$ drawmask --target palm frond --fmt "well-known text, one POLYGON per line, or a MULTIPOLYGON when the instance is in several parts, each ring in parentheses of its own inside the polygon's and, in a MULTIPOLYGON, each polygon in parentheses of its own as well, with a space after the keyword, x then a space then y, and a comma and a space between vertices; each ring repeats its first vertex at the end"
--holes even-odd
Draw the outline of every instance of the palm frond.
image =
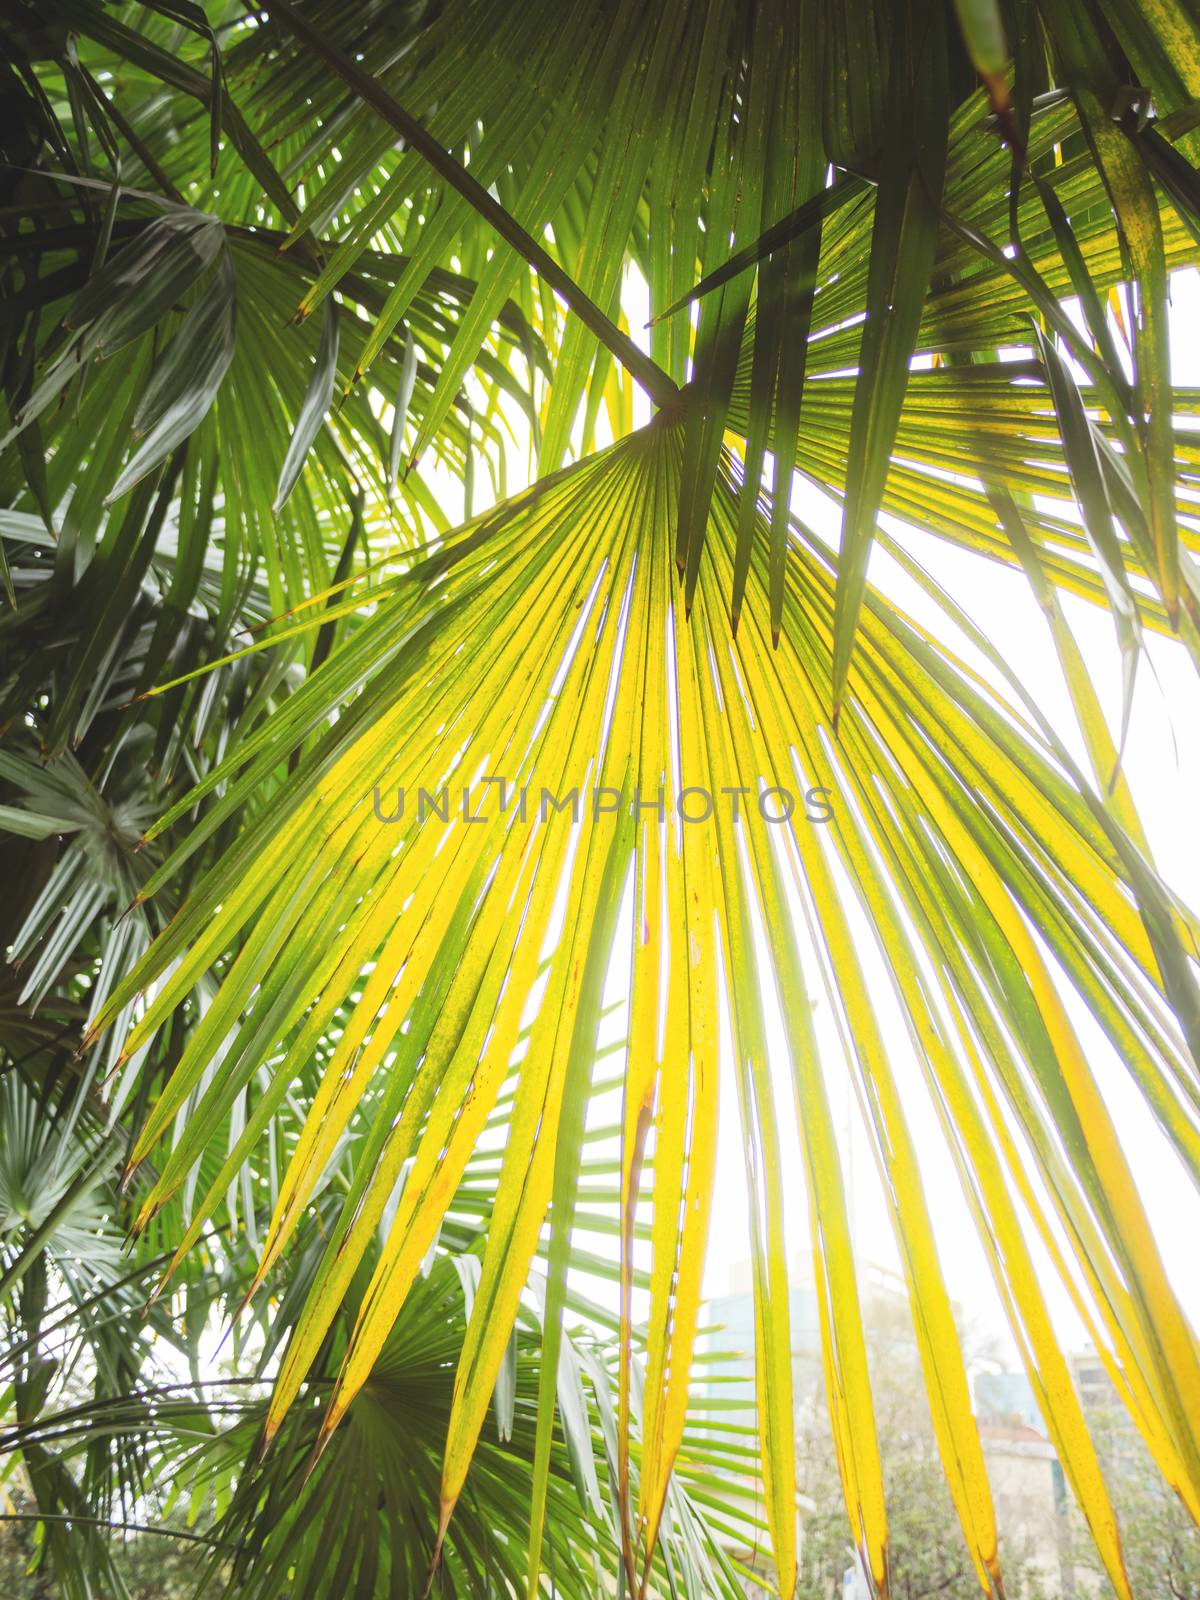
MULTIPOLYGON (((625 1064, 622 1206, 636 1205, 639 1151, 652 1124, 656 1146, 648 1428, 662 1476, 644 1483, 640 1515, 651 1542, 680 1425, 708 1211, 721 1034, 738 1068, 758 1264, 760 1404, 777 1560, 787 1579, 791 1443, 786 1388, 789 1355, 777 1109, 766 1067, 769 993, 778 993, 808 1168, 845 1484, 865 1556, 882 1584, 887 1554, 842 1186, 809 997, 824 986, 846 1032, 847 1058, 890 1200, 945 1465, 980 1575, 998 1584, 990 1495, 902 1098, 854 932, 863 918, 882 954, 986 1240, 1016 1240, 1013 1183, 1047 1239, 1067 1230, 1066 1284, 1078 1296, 1156 1457, 1182 1493, 1194 1494, 1195 1441, 1185 1399, 1194 1352, 1108 1113, 1051 973, 1068 978, 1094 1010, 1183 1158, 1195 1171, 1198 1085, 1184 1036, 1195 1020, 1194 918, 1173 900, 1053 736, 872 593, 837 741, 829 717, 837 561, 811 534, 791 529, 784 638, 766 649, 768 560, 752 563, 743 628, 732 641, 722 618, 736 547, 736 481, 724 464, 691 616, 673 599, 674 509, 684 447, 680 427, 654 426, 485 517, 404 575, 350 644, 304 684, 260 736, 201 782, 224 796, 145 886, 151 900, 203 838, 355 685, 356 699, 304 755, 274 804, 208 872, 108 1012, 151 987, 125 1051, 141 1049, 223 947, 242 947, 136 1144, 134 1165, 154 1149, 189 1096, 200 1094, 146 1201, 143 1220, 176 1191, 232 1097, 263 1068, 284 1084, 347 996, 358 994, 281 1186, 258 1277, 281 1255, 359 1097, 381 1072, 389 1089, 280 1374, 267 1432, 286 1415, 406 1162, 412 1162, 321 1432, 328 1440, 387 1339, 502 1084, 525 1016, 534 1011, 450 1424, 443 1500, 456 1502, 553 1190, 555 1139, 577 1093, 570 1060, 596 1043, 586 973, 622 948, 613 914, 632 880, 631 1036, 625 1064), (826 832, 786 803, 811 794, 834 812, 826 832), (756 977, 749 953, 765 940, 770 972, 756 977), (507 778, 504 810, 482 777, 507 778), (343 931, 331 947, 312 935, 331 922, 343 931), (1029 1154, 1014 1145, 1005 1117, 1015 1118, 1029 1154)), ((1101 1534, 1111 1522, 1073 1392, 1038 1379, 1066 1465, 1101 1534)), ((992 1260, 1033 1371, 1056 1359, 1036 1274, 1009 1253, 992 1260)))
MULTIPOLYGON (((239 1234, 235 1296, 255 1297, 308 1241, 263 1432, 277 1444, 238 1502, 281 1561, 363 1439, 398 1326, 452 1284, 421 1277, 440 1235, 489 1220, 447 1404, 440 1489, 423 1478, 405 1582, 436 1552, 463 1593, 476 1581, 469 1463, 517 1500, 481 1439, 499 1387, 520 1418, 530 1536, 504 1550, 505 1581, 536 1594, 544 1556, 562 1561, 561 1323, 591 1206, 579 1183, 608 975, 628 975, 614 1169, 620 1312, 603 1478, 616 1497, 602 1570, 632 1594, 676 1584, 683 1540, 669 1501, 683 1446, 713 1188, 720 1063, 732 1063, 751 1202, 758 1418, 766 1508, 781 1593, 796 1583, 795 1478, 784 1213, 791 1117, 803 1159, 834 1441, 855 1543, 878 1595, 889 1594, 888 1526, 831 1089, 852 1087, 892 1219, 942 1461, 982 1592, 1003 1595, 992 1501, 906 1096, 919 1085, 941 1128, 1049 1431, 1117 1594, 1130 1594, 1109 1494, 1048 1312, 1042 1255, 1069 1294, 1152 1457, 1192 1514, 1200 1513, 1199 1357, 1075 1016, 1090 1011, 1190 1177, 1200 1176, 1196 919, 1157 871, 1119 763, 1146 632, 1174 637, 1198 660, 1196 393, 1172 384, 1166 335, 1169 273, 1197 263, 1200 31, 1181 0, 815 1, 390 6, 56 3, 10 7, 0 268, 13 309, 3 328, 4 719, 14 727, 0 826, 40 845, 13 934, 33 966, 25 1001, 81 1001, 109 1056, 144 1245, 181 1272, 218 1214, 239 1234), (1092 768, 1087 774, 986 635, 916 558, 910 530, 1025 573, 1048 619, 1092 768), (1069 595, 1111 611, 1125 675, 1122 729, 1114 738, 1062 610, 1069 595), (511 1367, 537 1256, 546 1259, 544 1365, 511 1367), (930 607, 918 621, 872 581, 881 546, 930 607), (798 480, 832 500, 836 542, 794 514, 798 480), (633 1354, 635 1283, 649 1293, 643 1400, 633 1354), (300 1512, 284 1489, 307 1449, 324 1452, 300 1512), (633 275, 648 288, 648 350, 627 327, 633 275), (463 481, 462 525, 438 503, 447 467, 463 481), (510 497, 507 464, 526 448, 534 484, 510 497), (476 461, 491 469, 491 508, 476 515, 476 461), (793 1108, 777 1103, 773 1061, 791 1073, 793 1108), (636 429, 634 383, 658 410, 636 429), (143 853, 124 837, 156 811, 143 853)), ((367 1496, 361 1538, 309 1585, 383 1584, 367 1496)), ((34 1067, 72 1073, 91 1117, 98 1067, 68 1067, 33 1027, 34 1067)))

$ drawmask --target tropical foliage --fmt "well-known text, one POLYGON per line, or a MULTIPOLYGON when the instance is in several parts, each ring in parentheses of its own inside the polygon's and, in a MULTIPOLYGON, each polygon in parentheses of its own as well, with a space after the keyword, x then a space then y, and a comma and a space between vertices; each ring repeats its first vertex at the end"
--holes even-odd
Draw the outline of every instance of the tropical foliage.
MULTIPOLYGON (((219 1377, 211 1356, 213 1329, 234 1310, 254 1268, 253 1251, 230 1246, 228 1223, 191 1252, 170 1298, 146 1306, 147 1292, 171 1254, 140 1249, 134 1267, 122 1258, 110 1141, 82 1139, 69 1123, 66 1098, 42 1104, 16 1078, 4 1079, 4 1130, 0 1148, 0 1239, 9 1301, 3 1373, 11 1412, 2 1438, 15 1517, 45 1529, 32 1563, 67 1596, 127 1595, 131 1573, 112 1532, 171 1537, 198 1546, 180 1594, 202 1587, 226 1595, 421 1593, 428 1573, 454 1371, 480 1272, 469 1182, 458 1196, 463 1215, 405 1305, 343 1427, 314 1469, 311 1455, 321 1412, 296 1406, 267 1456, 260 1449, 267 1402, 263 1375, 290 1334, 338 1207, 345 1174, 334 1173, 297 1244, 278 1304, 234 1325, 234 1348, 219 1377)), ((504 1595, 524 1574, 541 1343, 541 1302, 528 1295, 510 1341, 462 1508, 441 1555, 441 1592, 453 1595, 504 1595)), ((613 1347, 601 1329, 560 1346, 556 1390, 562 1423, 549 1463, 547 1558, 559 1594, 591 1596, 611 1583, 618 1559, 613 1347)), ((755 1537, 753 1453, 735 1436, 724 1442, 698 1406, 693 1414, 691 1460, 672 1490, 671 1521, 657 1578, 682 1582, 687 1592, 738 1596, 733 1566, 716 1536, 744 1545, 755 1537), (696 1507, 712 1501, 711 1519, 696 1507)), ((365 1271, 347 1294, 347 1312, 320 1351, 310 1376, 313 1395, 329 1391, 367 1278, 365 1271)))
POLYGON ((3 824, 12 867, 6 934, 21 975, 4 1008, 15 1429, 55 1565, 86 1574, 84 1519, 178 1452, 213 1488, 236 1591, 271 1593, 303 1552, 306 1592, 416 1592, 432 1568, 457 1592, 530 1592, 599 1566, 634 1594, 734 1582, 687 1486, 746 1454, 688 1433, 723 1066, 731 1071, 750 1190, 762 1489, 780 1591, 792 1593, 798 1568, 784 1185, 804 1183, 821 1305, 830 1428, 853 1541, 877 1594, 889 1592, 889 1526, 831 1088, 852 1084, 891 1213, 943 1470, 980 1588, 1002 1595, 995 1515, 879 973, 941 1128, 1052 1439, 1116 1594, 1131 1594, 1109 1492, 1049 1313, 1043 1261, 1068 1293, 1159 1473, 1192 1516, 1200 1514, 1199 1359, 1077 1019, 1089 1011, 1192 1178, 1200 1167, 1196 919, 1156 869, 1119 761, 1146 634, 1200 657, 1195 393, 1171 383, 1168 274, 1200 260, 1200 24, 1187 0, 656 0, 382 3, 9 0, 4 7, 3 334, 3 824), (168 1269, 162 1299, 135 1336, 156 1345, 242 1304, 274 1383, 225 1425, 190 1392, 179 1415, 129 1390, 132 1302, 105 1247, 56 1242, 68 1224, 104 1241, 129 1218, 141 1272, 168 1269), (943 583, 929 548, 1023 573, 1050 626, 1089 765, 943 583), (83 1466, 40 1454, 37 1420, 65 1375, 43 1352, 48 1295, 58 1295, 101 1419, 73 1431, 83 1466), (1126 685, 1121 726, 1111 727, 1067 619, 1074 597, 1111 612, 1126 685), (563 1316, 591 1317, 570 1266, 603 1269, 621 1247, 615 1351, 577 1350, 563 1316), (841 537, 828 539, 793 508, 797 482, 833 497, 841 537), (341 1546, 320 1537, 343 1484, 362 1485, 341 1546), (874 551, 922 598, 918 617, 888 593, 874 551), (815 827, 786 798, 821 792, 833 819, 815 827), (627 325, 635 282, 649 290, 649 334, 627 325), (795 1119, 804 1177, 784 1171, 785 1121, 795 1119), (394 1453, 399 1415, 420 1448, 394 1453))

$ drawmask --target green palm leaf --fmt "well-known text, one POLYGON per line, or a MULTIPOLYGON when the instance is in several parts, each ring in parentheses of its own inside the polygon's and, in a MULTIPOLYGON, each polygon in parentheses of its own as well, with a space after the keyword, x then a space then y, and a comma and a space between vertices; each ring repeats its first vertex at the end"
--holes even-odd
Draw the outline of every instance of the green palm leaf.
MULTIPOLYGON (((713 1188, 720 1063, 731 1065, 751 1200, 758 1438, 778 1584, 789 1595, 798 1564, 785 1217, 787 1118, 803 1155, 831 1422, 854 1541, 877 1594, 890 1592, 887 1513, 831 1091, 845 1082, 857 1098, 898 1244, 939 1450, 982 1592, 1002 1595, 995 1516, 892 1027, 936 1115, 1055 1447, 1117 1594, 1131 1593, 1107 1489, 1051 1320, 1037 1254, 1062 1282, 1153 1459, 1193 1515, 1200 1511, 1199 1357, 1072 1009, 1089 1009, 1189 1175, 1200 1176, 1197 920, 1158 873, 1061 596, 1112 611, 1126 671, 1125 720, 1145 634, 1173 635, 1200 660, 1195 393, 1172 384, 1166 337, 1169 272, 1196 263, 1197 20, 1179 0, 770 3, 329 7, 55 4, 49 24, 22 3, 4 23, 14 102, 0 262, 14 310, 5 325, 3 712, 24 743, 4 758, 0 828, 38 847, 15 943, 35 963, 24 999, 85 1000, 109 1057, 142 1237, 182 1274, 220 1213, 256 1250, 236 1288, 270 1330, 269 1288, 304 1249, 263 1431, 278 1452, 237 1503, 245 1525, 262 1523, 269 1586, 322 1493, 278 1516, 297 1440, 324 1454, 315 1485, 355 1472, 377 1376, 424 1297, 428 1256, 473 1206, 489 1219, 446 1407, 440 1486, 395 1548, 411 1588, 437 1553, 462 1593, 476 1581, 469 1463, 513 1499, 480 1442, 490 1408, 526 1431, 530 1538, 504 1553, 505 1582, 533 1593, 561 1538, 562 1315, 593 1208, 579 1186, 608 976, 620 970, 629 997, 612 1176, 620 1310, 603 1479, 615 1497, 603 1568, 632 1595, 677 1582, 671 1471, 682 1459, 713 1188), (1048 620, 1093 771, 1087 776, 995 647, 914 556, 909 529, 1026 574, 1048 620), (523 1369, 513 1341, 537 1254, 546 1253, 544 1367, 523 1369), (104 830, 129 789, 160 815, 135 866, 104 830), (798 481, 829 495, 844 529, 835 550, 794 514, 798 481), (873 580, 878 549, 919 589, 934 621, 907 616, 873 580), (648 352, 627 328, 633 275, 649 289, 648 352), (648 1291, 644 1399, 634 1358, 635 1281, 648 1291), (92 927, 116 911, 114 881, 135 900, 124 934, 92 927), (507 474, 525 447, 533 486, 509 497, 507 474), (492 508, 474 516, 476 462, 490 472, 492 508), (464 520, 445 510, 447 472, 462 479, 464 520), (635 430, 633 382, 659 410, 635 430), (503 1128, 486 1182, 471 1164, 503 1128)), ((368 1512, 350 1555, 314 1550, 309 1589, 382 1582, 368 1512)), ((98 1073, 83 1068, 73 1103, 91 1108, 98 1073)))

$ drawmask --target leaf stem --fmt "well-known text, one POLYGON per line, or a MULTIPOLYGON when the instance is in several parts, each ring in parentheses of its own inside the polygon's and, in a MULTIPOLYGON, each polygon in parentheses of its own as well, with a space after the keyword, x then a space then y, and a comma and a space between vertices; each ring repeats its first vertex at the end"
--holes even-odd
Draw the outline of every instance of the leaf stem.
POLYGON ((405 137, 409 144, 536 270, 660 408, 674 404, 680 392, 676 383, 609 318, 584 290, 476 179, 413 118, 400 105, 376 78, 349 60, 285 0, 264 0, 264 9, 289 29, 296 38, 320 56, 360 98, 405 137))

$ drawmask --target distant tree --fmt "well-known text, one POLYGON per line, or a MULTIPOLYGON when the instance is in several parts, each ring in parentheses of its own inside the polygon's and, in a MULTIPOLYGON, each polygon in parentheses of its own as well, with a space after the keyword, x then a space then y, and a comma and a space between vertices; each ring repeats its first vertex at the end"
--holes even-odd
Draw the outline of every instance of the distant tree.
MULTIPOLYGON (((1200 1600, 1200 1532, 1180 1500, 1162 1480, 1143 1446, 1122 1415, 1115 1411, 1096 1417, 1093 1429, 1107 1471, 1114 1508, 1120 1523, 1128 1571, 1135 1600, 1200 1600)), ((1096 1577, 1089 1584, 1090 1591, 1109 1600, 1114 1591, 1097 1563, 1093 1547, 1081 1526, 1074 1540, 1077 1564, 1096 1577)))
MULTIPOLYGON (((977 1581, 941 1466, 920 1374, 918 1355, 901 1308, 875 1304, 870 1310, 868 1347, 887 1497, 892 1600, 956 1600, 977 1591, 977 1581)), ((816 1509, 802 1517, 801 1571, 796 1600, 842 1600, 844 1571, 857 1559, 847 1539, 839 1476, 823 1405, 808 1406, 798 1428, 800 1487, 816 1509)), ((1027 1527, 1000 1526, 1001 1554, 1010 1596, 1022 1600, 1043 1600, 1047 1593, 1034 1563, 1034 1541, 1027 1527)))

